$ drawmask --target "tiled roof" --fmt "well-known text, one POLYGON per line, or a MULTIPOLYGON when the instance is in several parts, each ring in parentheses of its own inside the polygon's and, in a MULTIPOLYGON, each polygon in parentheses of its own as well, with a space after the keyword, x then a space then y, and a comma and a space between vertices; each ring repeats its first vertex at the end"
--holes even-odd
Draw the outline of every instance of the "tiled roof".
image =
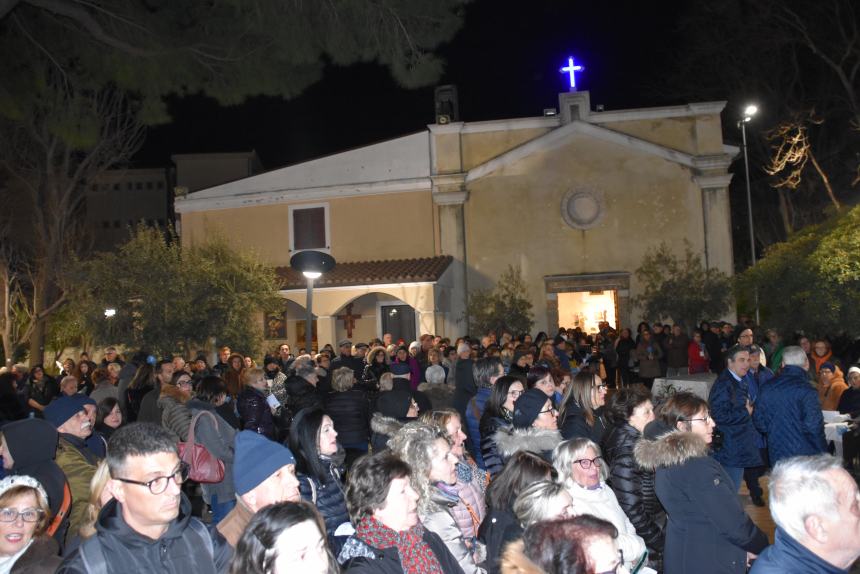
MULTIPOLYGON (((421 258, 374 261, 338 262, 332 271, 325 274, 314 282, 315 287, 353 286, 398 283, 428 282, 437 281, 448 267, 453 258, 449 255, 421 258)), ((306 287, 307 283, 303 275, 291 267, 277 267, 276 271, 280 280, 282 289, 297 289, 306 287)))

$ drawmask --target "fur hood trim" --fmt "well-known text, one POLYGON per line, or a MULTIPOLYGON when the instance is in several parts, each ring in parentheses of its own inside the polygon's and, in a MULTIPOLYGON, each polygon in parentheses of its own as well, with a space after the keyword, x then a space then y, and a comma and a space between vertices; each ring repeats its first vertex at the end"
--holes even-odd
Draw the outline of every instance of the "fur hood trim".
POLYGON ((705 457, 709 455, 709 446, 701 436, 690 432, 671 431, 654 440, 640 439, 634 448, 634 457, 640 466, 649 470, 654 470, 659 467, 667 467, 680 465, 694 458, 705 457))
POLYGON ((182 392, 178 387, 170 384, 162 384, 159 397, 159 401, 165 398, 169 398, 183 404, 189 401, 191 397, 182 392))
POLYGON ((371 421, 371 428, 373 432, 391 437, 399 430, 403 427, 404 423, 395 418, 385 416, 377 412, 373 414, 371 421))
POLYGON ((537 429, 532 427, 525 429, 503 428, 497 431, 493 437, 503 458, 507 459, 519 451, 526 451, 538 454, 552 450, 564 440, 558 430, 537 429))
POLYGON ((387 352, 385 346, 373 346, 365 356, 365 362, 368 366, 373 364, 373 358, 379 351, 383 351, 385 357, 384 362, 385 365, 390 365, 390 357, 387 352))
POLYGON ((523 540, 517 540, 509 544, 504 551, 500 561, 501 571, 510 574, 544 574, 543 570, 525 555, 523 540))

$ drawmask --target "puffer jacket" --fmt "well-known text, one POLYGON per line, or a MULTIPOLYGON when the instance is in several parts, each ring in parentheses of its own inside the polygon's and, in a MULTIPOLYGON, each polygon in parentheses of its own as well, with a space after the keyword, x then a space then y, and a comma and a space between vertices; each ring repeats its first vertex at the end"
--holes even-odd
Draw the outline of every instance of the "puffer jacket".
POLYGON ((457 482, 453 485, 444 485, 445 490, 459 497, 456 504, 449 509, 465 541, 477 563, 483 561, 484 553, 477 545, 478 530, 486 514, 486 508, 484 497, 488 481, 487 472, 478 468, 476 464, 464 460, 457 463, 457 482))
POLYGON ((158 402, 158 406, 162 413, 162 426, 172 434, 178 440, 183 441, 187 438, 191 417, 191 413, 186 404, 190 397, 182 392, 177 386, 166 384, 161 386, 161 392, 158 402))
POLYGON ((251 431, 265 436, 270 439, 274 440, 274 422, 272 413, 265 396, 262 392, 250 386, 245 386, 240 393, 237 402, 237 409, 242 422, 242 429, 251 431))
POLYGON ((338 454, 333 457, 320 456, 320 461, 327 472, 324 481, 320 481, 317 477, 298 472, 299 488, 302 499, 315 505, 324 519, 327 535, 334 554, 338 553, 346 539, 336 540, 334 533, 341 524, 351 522, 346 504, 342 477, 344 473, 342 465, 344 457, 343 451, 339 449, 338 454))
POLYGON ((516 452, 526 451, 540 456, 548 462, 552 463, 552 453, 555 447, 563 441, 560 431, 533 428, 517 429, 512 427, 508 429, 499 429, 495 435, 495 441, 498 447, 500 457, 504 465, 516 452))
POLYGON ((810 384, 806 370, 797 366, 786 366, 779 375, 760 389, 753 415, 754 424, 758 430, 766 435, 770 464, 774 465, 782 459, 793 456, 822 454, 827 451, 823 417, 816 389, 810 384))
POLYGON ((725 369, 719 376, 711 389, 709 397, 710 414, 723 436, 722 447, 714 453, 714 458, 726 467, 748 468, 763 465, 757 442, 758 436, 750 414, 746 407, 747 400, 750 399, 747 380, 737 381, 729 369, 725 369))
POLYGON ((598 445, 602 444, 607 427, 602 408, 599 408, 593 412, 594 418, 594 422, 593 426, 588 425, 582 408, 571 396, 564 408, 564 419, 559 421, 559 426, 561 434, 564 440, 568 440, 581 437, 590 439, 598 445))
POLYGON ((768 545, 767 536, 754 524, 741 505, 732 482, 720 464, 709 456, 709 446, 701 436, 687 432, 671 431, 653 440, 639 440, 634 449, 634 456, 641 467, 655 470, 655 491, 668 516, 663 559, 664 574, 684 574, 692 572, 699 574, 743 574, 746 570, 746 552, 758 554, 768 545))
MULTIPOLYGON (((487 402, 492 392, 492 388, 481 387, 477 390, 477 394, 469 400, 466 406, 466 426, 469 437, 473 445, 481 445, 480 421, 487 402)), ((475 458, 476 462, 480 468, 484 469, 486 468, 480 448, 475 448, 475 458)))
POLYGON ((470 548, 467 544, 452 514, 452 510, 459 502, 459 497, 455 494, 448 493, 436 487, 433 491, 431 500, 427 510, 420 512, 420 519, 425 528, 437 534, 453 556, 465 574, 486 574, 485 570, 478 566, 470 548))
POLYGON ((235 495, 235 488, 233 478, 234 444, 236 430, 225 420, 218 413, 213 405, 195 398, 190 400, 187 405, 192 417, 203 411, 209 412, 216 418, 217 427, 210 417, 204 415, 199 418, 195 429, 195 442, 206 447, 212 455, 221 460, 225 466, 224 478, 220 483, 201 484, 204 498, 207 502, 211 501, 211 497, 215 495, 218 501, 232 500, 235 495))
POLYGON ((58 570, 58 574, 90 574, 81 556, 82 547, 94 545, 100 546, 105 559, 108 574, 149 574, 155 572, 162 574, 216 574, 227 571, 233 551, 221 536, 211 533, 209 542, 202 537, 208 534, 206 527, 199 523, 193 528, 190 523, 198 519, 191 517, 191 503, 185 495, 181 494, 179 514, 169 525, 165 533, 157 541, 138 533, 123 519, 121 504, 115 500, 111 500, 102 508, 96 523, 96 536, 89 540, 67 558, 58 570))
POLYGON ((638 535, 645 541, 649 554, 649 559, 656 561, 661 559, 664 542, 663 528, 665 521, 665 515, 654 491, 654 471, 642 468, 635 460, 634 449, 636 442, 643 437, 638 430, 625 422, 615 426, 608 432, 603 451, 604 457, 610 469, 608 482, 616 496, 619 504, 635 528, 638 535))
POLYGON ((325 411, 332 420, 338 435, 338 440, 341 444, 350 445, 367 444, 370 436, 369 419, 370 421, 369 404, 366 394, 359 390, 351 389, 343 392, 334 392, 327 395, 325 402, 325 411))
POLYGON ((505 418, 487 416, 482 418, 480 433, 481 435, 480 446, 486 470, 492 478, 502 471, 504 467, 504 461, 499 452, 495 436, 498 431, 503 429, 508 430, 512 430, 512 416, 510 412, 505 411, 505 418))

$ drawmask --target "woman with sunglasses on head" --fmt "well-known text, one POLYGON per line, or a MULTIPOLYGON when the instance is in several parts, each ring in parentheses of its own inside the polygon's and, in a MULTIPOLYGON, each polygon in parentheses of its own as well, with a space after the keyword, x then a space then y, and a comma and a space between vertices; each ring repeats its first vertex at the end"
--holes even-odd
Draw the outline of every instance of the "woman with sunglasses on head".
POLYGON ((599 376, 589 370, 582 370, 576 375, 568 386, 562 400, 559 415, 560 428, 562 436, 565 440, 581 437, 589 439, 597 444, 601 444, 607 429, 607 425, 604 419, 603 412, 607 389, 605 384, 599 376))
POLYGON ((749 561, 768 545, 768 538, 752 521, 739 502, 734 484, 720 463, 709 455, 715 424, 710 415, 707 401, 691 393, 682 391, 669 398, 660 408, 656 419, 645 428, 645 439, 638 442, 634 451, 637 462, 644 468, 655 471, 655 491, 668 516, 663 557, 663 574, 695 572, 699 574, 733 573, 744 574, 749 561))
POLYGON ((623 554, 626 565, 630 568, 636 568, 647 559, 646 545, 620 506, 614 492, 605 482, 608 472, 608 468, 602 457, 601 448, 591 440, 584 438, 577 438, 561 443, 553 452, 553 465, 558 474, 558 480, 565 486, 573 501, 574 512, 578 515, 589 514, 610 522, 618 531, 617 543, 623 554))

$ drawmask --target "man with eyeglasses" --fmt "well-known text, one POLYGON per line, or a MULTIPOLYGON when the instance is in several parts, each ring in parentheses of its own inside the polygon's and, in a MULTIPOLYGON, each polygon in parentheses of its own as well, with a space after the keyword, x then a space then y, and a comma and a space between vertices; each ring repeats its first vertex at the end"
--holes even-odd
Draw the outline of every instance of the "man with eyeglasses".
POLYGON ((116 431, 109 441, 107 462, 110 474, 107 486, 114 497, 101 510, 95 525, 96 534, 87 540, 65 560, 58 574, 94 573, 117 574, 153 573, 184 574, 192 572, 199 574, 215 574, 226 571, 233 552, 218 534, 212 535, 199 520, 191 516, 191 503, 180 489, 187 476, 187 468, 179 459, 175 442, 167 431, 158 425, 146 423, 133 423, 116 431))
POLYGON ((86 445, 86 441, 93 431, 92 423, 85 410, 83 400, 77 396, 63 396, 50 403, 44 412, 45 419, 54 426, 59 434, 55 459, 57 464, 66 476, 72 498, 72 503, 69 513, 69 526, 64 543, 70 541, 72 537, 76 536, 80 527, 86 519, 90 490, 90 483, 100 460, 86 445))

